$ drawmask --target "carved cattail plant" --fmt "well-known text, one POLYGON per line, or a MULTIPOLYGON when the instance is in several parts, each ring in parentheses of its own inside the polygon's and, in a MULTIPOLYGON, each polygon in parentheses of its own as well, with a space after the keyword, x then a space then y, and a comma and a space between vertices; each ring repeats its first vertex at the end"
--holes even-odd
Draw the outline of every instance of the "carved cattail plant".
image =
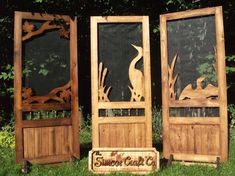
POLYGON ((178 57, 178 55, 176 54, 173 59, 171 65, 168 65, 168 71, 169 87, 170 99, 171 99, 175 100, 176 98, 176 94, 174 90, 174 87, 179 74, 177 73, 176 77, 175 75, 174 77, 174 69, 176 61, 178 57))

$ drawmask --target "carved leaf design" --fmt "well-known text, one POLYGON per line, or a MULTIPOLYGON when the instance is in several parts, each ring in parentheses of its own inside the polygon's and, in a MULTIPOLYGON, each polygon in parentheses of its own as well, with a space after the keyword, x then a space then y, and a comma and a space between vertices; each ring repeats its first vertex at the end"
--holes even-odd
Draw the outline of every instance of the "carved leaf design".
POLYGON ((35 26, 27 21, 25 21, 22 28, 25 33, 28 33, 33 31, 35 27, 35 26))
POLYGON ((24 104, 41 103, 43 104, 49 101, 50 100, 52 100, 56 102, 63 103, 70 102, 71 98, 71 82, 70 80, 67 84, 61 87, 58 87, 52 90, 48 95, 42 96, 32 96, 32 89, 30 88, 23 88, 22 90, 22 94, 23 102, 24 104))
POLYGON ((105 78, 107 74, 107 68, 103 68, 103 64, 104 63, 100 62, 99 67, 99 73, 98 77, 99 81, 98 90, 98 97, 99 101, 105 102, 109 102, 110 101, 108 97, 108 95, 110 91, 111 87, 108 87, 106 90, 106 86, 104 84, 105 78))
POLYGON ((175 100, 176 98, 176 94, 174 89, 176 81, 177 81, 179 74, 176 74, 176 76, 174 76, 174 70, 177 58, 178 58, 178 55, 176 54, 173 59, 171 64, 169 65, 168 66, 168 71, 169 87, 170 99, 171 99, 175 100))

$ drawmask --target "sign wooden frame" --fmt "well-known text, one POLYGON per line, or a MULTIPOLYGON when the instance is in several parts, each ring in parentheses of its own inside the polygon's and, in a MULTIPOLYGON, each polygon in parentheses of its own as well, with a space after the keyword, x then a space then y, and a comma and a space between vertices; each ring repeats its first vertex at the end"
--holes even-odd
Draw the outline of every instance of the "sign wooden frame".
POLYGON ((102 147, 100 148, 109 147, 152 147, 152 120, 151 89, 150 66, 150 58, 149 35, 149 25, 147 16, 109 16, 105 17, 91 17, 91 78, 92 106, 92 142, 93 148, 102 147), (135 23, 140 23, 142 26, 142 33, 143 61, 144 69, 143 73, 145 81, 145 84, 143 85, 145 92, 144 97, 144 101, 139 101, 131 102, 125 101, 113 102, 103 101, 99 101, 99 83, 98 74, 99 70, 98 57, 98 25, 101 24, 110 24, 108 23, 118 24, 122 23, 126 24, 135 23), (132 116, 112 117, 99 117, 99 110, 102 109, 124 109, 124 108, 128 109, 137 108, 143 108, 145 111, 145 115, 136 117, 132 116), (128 129, 130 134, 134 135, 130 137, 133 142, 126 145, 124 140, 128 138, 128 133, 124 133, 125 129, 125 125, 128 132, 128 129), (118 129, 119 130, 123 131, 122 135, 113 136, 118 133, 118 129), (139 128, 139 124, 143 124, 143 129, 139 128), (107 130, 107 125, 111 131, 107 130), (139 137, 134 137, 139 133, 139 137), (100 129, 103 124, 104 128, 100 129), (137 130, 132 133, 133 129, 137 130), (128 124, 131 127, 129 129, 128 124), (109 137, 106 135, 110 135, 109 137))
POLYGON ((77 56, 77 20, 64 15, 54 15, 34 13, 24 12, 15 12, 14 30, 14 106, 15 120, 16 142, 16 160, 18 164, 27 161, 33 163, 37 163, 41 164, 48 163, 56 163, 80 157, 79 133, 78 92, 77 56), (26 40, 47 30, 51 30, 52 29, 61 29, 61 34, 70 39, 70 82, 64 86, 53 90, 47 96, 31 96, 27 99, 23 101, 22 74, 22 43, 26 40), (71 118, 36 120, 23 120, 22 113, 25 112, 37 111, 38 110, 71 110, 71 118), (58 91, 64 90, 65 89, 69 96, 69 100, 64 103, 46 103, 50 99, 58 99, 62 102, 64 102, 63 97, 55 97, 58 91), (22 22, 24 20, 39 20, 44 22, 40 29, 36 30, 33 29, 30 23, 27 24, 22 22), (58 24, 52 24, 52 20, 58 19, 63 21, 70 26, 68 31, 62 30, 62 26, 58 26, 58 24), (41 153, 48 150, 49 154, 43 154, 41 153), (63 151, 60 150, 56 144, 59 144, 63 151), (62 140, 63 138, 64 142, 58 142, 62 140), (60 133, 61 137, 57 137, 60 133), (39 140, 39 138, 44 140, 39 140))
MULTIPOLYGON (((228 139, 227 116, 227 103, 226 84, 225 61, 224 32, 223 34, 223 22, 222 7, 216 7, 212 8, 208 8, 165 14, 160 16, 161 49, 162 84, 163 122, 163 152, 165 158, 170 159, 173 155, 173 159, 178 160, 191 161, 214 162, 220 158, 221 161, 226 161, 228 158, 228 139), (172 100, 170 96, 170 80, 169 76, 170 72, 169 68, 171 67, 168 62, 168 44, 167 24, 169 21, 200 17, 204 17, 205 16, 215 16, 215 27, 216 37, 215 56, 216 60, 218 88, 218 97, 217 101, 208 101, 210 100, 203 101, 194 99, 184 100, 185 101, 172 100), (193 117, 189 118, 180 116, 171 118, 169 112, 170 108, 174 108, 177 107, 219 107, 219 117, 193 117), (175 152, 173 147, 179 144, 183 145, 182 141, 185 141, 183 136, 190 138, 195 142, 193 151, 187 151, 189 150, 175 152), (201 143, 203 149, 205 149, 204 144, 208 142, 207 140, 212 140, 212 143, 207 145, 214 146, 215 150, 214 154, 210 154, 209 151, 200 153, 197 146, 201 143), (188 132, 184 133, 183 131, 185 131, 182 126, 188 128, 195 129, 201 126, 199 131, 204 130, 201 138, 198 133, 197 136, 190 136, 188 132), (180 138, 178 144, 172 137, 173 133, 177 134, 180 138), (174 125, 177 125, 181 128, 182 132, 178 132, 174 131, 174 125), (216 136, 210 135, 216 132, 216 136), (202 136, 207 135, 208 139, 204 140, 206 136, 202 136)), ((173 78, 178 76, 173 75, 173 78)))
POLYGON ((140 174, 146 174, 157 170, 160 168, 159 157, 159 152, 154 148, 99 148, 93 148, 89 153, 89 170, 95 173, 101 173, 99 174, 114 172, 128 172, 140 174))

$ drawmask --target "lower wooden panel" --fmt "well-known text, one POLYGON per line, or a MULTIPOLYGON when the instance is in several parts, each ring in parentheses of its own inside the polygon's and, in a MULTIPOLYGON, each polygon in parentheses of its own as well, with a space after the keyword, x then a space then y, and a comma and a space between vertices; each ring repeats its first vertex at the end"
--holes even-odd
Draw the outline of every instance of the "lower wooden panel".
POLYGON ((71 154, 72 148, 72 127, 70 126, 60 126, 56 127, 51 127, 29 128, 25 128, 23 129, 24 153, 24 158, 27 159, 32 159, 45 157, 57 155, 64 155, 71 154))
POLYGON ((99 127, 99 147, 126 147, 146 147, 146 142, 145 144, 146 138, 146 128, 144 123, 124 123, 122 124, 110 123, 108 124, 100 124, 99 127))
POLYGON ((191 125, 171 124, 170 127, 170 153, 188 154, 203 155, 219 155, 220 153, 220 137, 219 135, 220 129, 219 125, 191 125))

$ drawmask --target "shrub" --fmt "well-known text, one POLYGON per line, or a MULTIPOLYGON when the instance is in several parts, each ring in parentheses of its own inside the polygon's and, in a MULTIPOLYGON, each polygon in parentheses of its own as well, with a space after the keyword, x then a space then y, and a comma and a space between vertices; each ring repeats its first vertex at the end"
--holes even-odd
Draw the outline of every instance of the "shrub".
POLYGON ((153 119, 152 117, 153 132, 153 136, 154 140, 162 140, 162 109, 158 107, 154 106, 153 109, 152 113, 153 119))
POLYGON ((11 149, 15 148, 15 138, 14 125, 15 124, 11 123, 7 125, 2 127, 0 133, 0 149, 1 147, 6 148, 13 148, 11 149))
POLYGON ((229 125, 230 129, 235 128, 235 104, 229 104, 228 107, 228 111, 229 121, 229 125))

